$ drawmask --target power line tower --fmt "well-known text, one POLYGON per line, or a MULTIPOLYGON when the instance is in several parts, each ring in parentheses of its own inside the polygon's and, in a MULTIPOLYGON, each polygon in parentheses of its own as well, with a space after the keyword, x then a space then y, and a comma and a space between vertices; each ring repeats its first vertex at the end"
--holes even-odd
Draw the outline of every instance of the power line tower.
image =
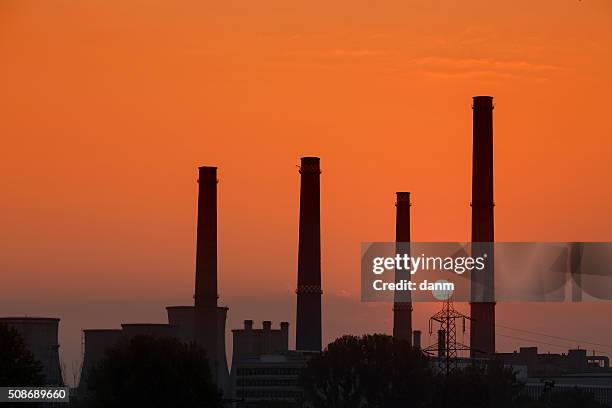
POLYGON ((466 327, 466 320, 471 320, 471 318, 455 309, 449 295, 443 303, 442 309, 429 318, 429 333, 432 334, 433 330, 434 322, 439 323, 438 337, 437 342, 422 350, 429 355, 438 355, 438 362, 441 370, 445 371, 447 376, 453 370, 457 368, 458 358, 458 352, 463 351, 470 351, 469 347, 457 341, 457 320, 462 320, 462 332, 465 333, 466 327))

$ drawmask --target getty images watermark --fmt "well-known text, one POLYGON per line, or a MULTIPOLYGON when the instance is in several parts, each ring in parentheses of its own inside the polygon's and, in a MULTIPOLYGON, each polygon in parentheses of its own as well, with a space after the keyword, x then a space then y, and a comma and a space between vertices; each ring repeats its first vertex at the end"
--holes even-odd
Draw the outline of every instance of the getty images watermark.
POLYGON ((509 301, 591 301, 612 300, 612 243, 588 242, 556 243, 517 242, 473 243, 466 242, 414 243, 377 242, 362 244, 361 259, 361 301, 387 301, 406 302, 439 301, 451 296, 454 301, 479 301, 486 302, 509 301))

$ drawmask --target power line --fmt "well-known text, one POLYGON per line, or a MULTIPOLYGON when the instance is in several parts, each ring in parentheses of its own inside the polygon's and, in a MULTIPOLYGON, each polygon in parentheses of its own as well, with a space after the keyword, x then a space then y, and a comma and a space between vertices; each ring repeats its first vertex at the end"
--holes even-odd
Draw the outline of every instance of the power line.
POLYGON ((550 346, 560 348, 558 349, 566 350, 567 346, 552 343, 531 339, 514 336, 498 333, 495 335, 499 336, 513 339, 532 343, 536 343, 550 346))
MULTIPOLYGON (((499 324, 495 324, 495 327, 511 330, 544 337, 565 341, 570 342, 574 344, 586 344, 599 347, 608 348, 607 353, 612 353, 612 345, 608 344, 598 343, 584 340, 553 335, 548 334, 529 330, 516 328, 499 324)), ((485 324, 484 322, 479 324, 485 324)), ((567 345, 563 347, 568 347, 567 345)))
MULTIPOLYGON (((528 339, 514 336, 501 334, 497 333, 496 335, 499 336, 518 340, 525 341, 547 345, 552 347, 556 347, 563 350, 567 350, 567 346, 560 345, 541 341, 532 339, 528 339)), ((593 349, 594 354, 595 353, 602 354, 606 354, 610 352, 603 350, 599 350, 593 349)))
POLYGON ((507 326, 496 324, 496 327, 498 327, 506 329, 513 330, 525 333, 537 335, 550 338, 571 342, 577 344, 583 343, 601 347, 609 348, 612 349, 612 345, 605 344, 592 342, 584 340, 574 339, 565 337, 546 334, 528 330, 524 329, 515 328, 507 326))
MULTIPOLYGON (((496 333, 496 336, 504 337, 529 343, 535 343, 555 347, 561 350, 568 350, 569 345, 563 345, 530 338, 521 337, 509 335, 508 334, 496 333)), ((609 354, 611 351, 603 350, 598 350, 594 349, 593 351, 598 353, 605 354, 609 354)), ((513 329, 511 328, 500 325, 499 324, 499 327, 509 329, 513 329)), ((539 333, 533 332, 529 332, 533 334, 537 334, 539 333)), ((522 329, 514 329, 519 331, 522 329)), ((555 336, 550 336, 553 337, 555 336)))
MULTIPOLYGON (((582 339, 577 339, 554 335, 523 329, 516 328, 499 324, 493 325, 498 328, 501 328, 544 337, 565 341, 575 344, 585 344, 602 348, 608 348, 608 350, 594 350, 595 352, 599 352, 605 354, 612 354, 612 345, 593 342, 582 339)), ((552 346, 566 350, 571 346, 551 343, 533 339, 524 338, 496 333, 496 335, 509 338, 552 346)))
POLYGON ((566 351, 568 346, 552 343, 546 342, 539 340, 509 335, 508 334, 496 333, 496 336, 504 337, 513 339, 530 343, 537 343, 559 348, 566 351))

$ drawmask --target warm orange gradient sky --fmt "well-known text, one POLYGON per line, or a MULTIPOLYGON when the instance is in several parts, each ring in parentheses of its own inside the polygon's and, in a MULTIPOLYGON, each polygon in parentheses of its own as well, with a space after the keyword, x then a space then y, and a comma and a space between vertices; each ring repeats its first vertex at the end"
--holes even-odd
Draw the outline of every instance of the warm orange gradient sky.
MULTIPOLYGON (((495 97, 496 238, 501 241, 612 240, 611 193, 612 127, 612 0, 499 0, 281 1, 37 0, 5 0, 0 3, 0 188, 0 314, 49 314, 71 309, 49 307, 67 302, 161 300, 153 316, 161 320, 165 299, 190 303, 193 288, 197 165, 219 165, 220 298, 230 304, 230 329, 246 318, 294 320, 293 295, 296 279, 299 176, 296 167, 301 155, 319 155, 322 166, 323 283, 326 299, 358 299, 360 241, 393 240, 395 190, 413 191, 413 238, 418 241, 468 240, 470 216, 471 96, 485 93, 495 97), (253 316, 254 306, 237 306, 242 298, 265 299, 284 298, 289 306, 253 316)), ((611 308, 580 305, 571 310, 588 311, 593 319, 581 319, 575 337, 612 341, 612 333, 599 333, 597 317, 611 308)), ((326 340, 344 331, 390 330, 390 313, 384 305, 384 321, 344 327, 328 307, 326 340)), ((77 337, 79 326, 118 325, 122 318, 108 316, 102 309, 95 314, 61 316, 77 337)), ((567 316, 555 319, 560 307, 541 314, 552 332, 567 323, 567 316)), ((526 324, 524 315, 502 309, 508 325, 526 324)), ((422 325, 432 308, 415 312, 422 325)))

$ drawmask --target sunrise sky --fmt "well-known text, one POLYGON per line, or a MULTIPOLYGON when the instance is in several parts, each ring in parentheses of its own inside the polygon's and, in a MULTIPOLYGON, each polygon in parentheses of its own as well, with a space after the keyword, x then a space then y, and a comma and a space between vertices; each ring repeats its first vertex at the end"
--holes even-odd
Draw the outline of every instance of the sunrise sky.
MULTIPOLYGON (((415 241, 468 241, 470 234, 471 96, 494 95, 496 239, 500 241, 612 241, 611 192, 612 130, 612 0, 393 0, 376 2, 361 0, 162 1, 156 0, 3 0, 0 5, 0 315, 54 315, 62 318, 62 351, 67 364, 78 358, 81 328, 114 327, 128 320, 163 321, 165 304, 193 301, 197 165, 219 166, 219 280, 221 301, 230 305, 228 329, 238 327, 243 319, 294 321, 300 155, 321 156, 324 317, 324 343, 345 332, 391 331, 390 305, 359 305, 359 244, 363 241, 386 241, 394 239, 394 191, 412 191, 412 236, 415 241)), ((612 345, 608 304, 581 305, 499 305, 499 323, 612 345)), ((423 331, 434 305, 415 307, 416 322, 423 331)), ((498 348, 508 350, 528 342, 499 337, 498 348)))

